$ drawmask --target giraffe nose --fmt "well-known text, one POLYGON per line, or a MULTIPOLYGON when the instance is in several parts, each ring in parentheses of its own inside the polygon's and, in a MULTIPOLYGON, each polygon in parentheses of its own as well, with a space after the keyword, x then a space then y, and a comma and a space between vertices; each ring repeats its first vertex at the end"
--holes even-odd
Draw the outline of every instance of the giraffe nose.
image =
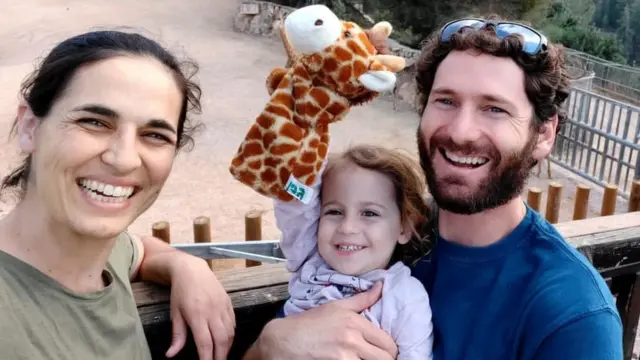
POLYGON ((315 21, 315 25, 318 26, 319 26, 323 25, 323 21, 322 19, 318 19, 315 21))

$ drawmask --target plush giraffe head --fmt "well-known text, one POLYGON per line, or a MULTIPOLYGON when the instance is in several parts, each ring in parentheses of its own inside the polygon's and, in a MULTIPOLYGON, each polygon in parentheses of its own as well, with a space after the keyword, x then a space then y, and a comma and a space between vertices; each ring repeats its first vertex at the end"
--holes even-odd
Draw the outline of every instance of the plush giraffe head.
POLYGON ((365 30, 355 23, 341 20, 325 5, 311 5, 297 10, 290 14, 284 22, 284 34, 293 49, 300 55, 299 60, 306 67, 316 84, 329 88, 347 99, 352 106, 373 99, 378 93, 393 90, 396 79, 395 73, 403 69, 405 65, 405 58, 388 55, 388 48, 386 42, 392 30, 391 24, 385 21, 377 23, 370 29, 365 30))
POLYGON ((250 128, 232 160, 229 170, 235 179, 264 195, 284 201, 300 200, 306 202, 313 194, 314 190, 312 186, 321 170, 328 151, 329 140, 329 125, 344 118, 352 106, 361 104, 376 97, 380 92, 393 90, 396 79, 395 72, 402 70, 405 64, 404 58, 386 54, 386 41, 391 31, 391 25, 387 22, 381 22, 366 30, 354 23, 339 20, 325 5, 311 5, 294 11, 285 19, 283 35, 292 68, 275 68, 266 79, 270 100, 250 128))

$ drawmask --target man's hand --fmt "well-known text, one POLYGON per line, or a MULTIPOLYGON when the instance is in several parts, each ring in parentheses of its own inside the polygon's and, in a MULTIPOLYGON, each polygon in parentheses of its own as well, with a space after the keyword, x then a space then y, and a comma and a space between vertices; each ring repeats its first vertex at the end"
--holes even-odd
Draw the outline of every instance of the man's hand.
POLYGON ((197 347, 200 360, 225 360, 232 344, 235 333, 235 314, 229 297, 206 262, 199 258, 189 255, 166 244, 157 238, 147 236, 141 238, 133 237, 134 245, 139 248, 139 252, 143 258, 138 266, 134 264, 131 275, 134 279, 138 274, 141 280, 154 282, 171 286, 170 307, 173 330, 173 340, 165 356, 173 357, 184 347, 187 337, 187 325, 191 330, 197 347))
POLYGON ((371 306, 379 299, 382 289, 382 283, 377 283, 372 289, 365 293, 358 294, 350 298, 329 303, 296 315, 274 320, 267 324, 254 347, 246 355, 244 360, 261 359, 296 359, 336 359, 391 360, 396 358, 397 352, 397 347, 392 338, 385 332, 374 325, 359 313, 371 306))
POLYGON ((176 354, 184 347, 187 337, 187 324, 191 330, 197 347, 200 360, 225 360, 232 344, 235 332, 235 314, 229 297, 205 261, 197 258, 186 258, 176 261, 176 266, 172 267, 170 309, 173 328, 173 337, 171 345, 167 352, 166 356, 170 358, 176 354))

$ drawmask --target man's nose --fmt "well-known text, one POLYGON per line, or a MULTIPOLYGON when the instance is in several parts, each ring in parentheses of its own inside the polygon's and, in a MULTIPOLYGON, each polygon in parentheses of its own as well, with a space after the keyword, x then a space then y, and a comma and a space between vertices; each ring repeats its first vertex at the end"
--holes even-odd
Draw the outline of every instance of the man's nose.
POLYGON ((124 131, 120 132, 115 132, 110 140, 108 149, 103 153, 102 160, 120 174, 126 174, 131 172, 141 166, 142 161, 139 153, 137 135, 134 131, 124 131))
POLYGON ((468 106, 461 106, 452 119, 448 127, 450 138, 457 144, 462 144, 474 142, 480 137, 480 130, 477 121, 477 115, 472 107, 468 106))

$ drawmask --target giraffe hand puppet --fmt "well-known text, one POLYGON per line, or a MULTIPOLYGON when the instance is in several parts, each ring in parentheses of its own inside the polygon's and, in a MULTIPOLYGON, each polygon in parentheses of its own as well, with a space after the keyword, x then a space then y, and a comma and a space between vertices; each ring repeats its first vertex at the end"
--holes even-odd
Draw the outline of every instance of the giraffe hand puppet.
POLYGON ((266 83, 270 99, 245 136, 231 162, 229 169, 233 177, 262 195, 288 202, 296 199, 306 203, 312 197, 313 185, 327 155, 329 140, 329 125, 343 119, 352 106, 360 105, 375 98, 382 92, 394 90, 396 74, 406 66, 404 58, 388 54, 386 41, 393 28, 387 21, 379 22, 369 29, 363 29, 355 23, 340 20, 330 9, 323 5, 311 5, 293 11, 285 20, 282 33, 291 68, 274 68, 267 78, 266 83))

